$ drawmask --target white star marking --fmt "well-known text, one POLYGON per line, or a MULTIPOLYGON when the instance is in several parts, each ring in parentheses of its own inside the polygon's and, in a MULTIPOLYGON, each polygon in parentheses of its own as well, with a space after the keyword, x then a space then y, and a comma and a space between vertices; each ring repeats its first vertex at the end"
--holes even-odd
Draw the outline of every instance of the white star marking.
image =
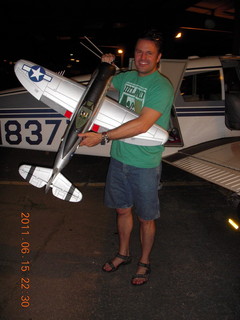
POLYGON ((31 76, 32 79, 34 77, 39 81, 40 76, 44 75, 44 73, 40 72, 40 66, 37 70, 31 69, 33 73, 31 76))

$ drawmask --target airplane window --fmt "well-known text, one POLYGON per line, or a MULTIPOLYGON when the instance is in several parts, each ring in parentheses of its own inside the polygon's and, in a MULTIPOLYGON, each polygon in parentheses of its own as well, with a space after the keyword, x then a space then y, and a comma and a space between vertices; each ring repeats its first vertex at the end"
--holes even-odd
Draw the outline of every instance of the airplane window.
POLYGON ((180 91, 183 98, 185 102, 204 101, 214 101, 221 100, 221 85, 220 74, 219 70, 214 70, 216 71, 201 72, 193 74, 187 75, 185 74, 184 78, 181 85, 180 91))
POLYGON ((224 65, 224 69, 225 93, 225 123, 227 127, 231 130, 240 130, 240 111, 239 107, 240 103, 240 75, 239 62, 238 65, 233 66, 228 62, 227 64, 226 62, 222 65, 224 65))

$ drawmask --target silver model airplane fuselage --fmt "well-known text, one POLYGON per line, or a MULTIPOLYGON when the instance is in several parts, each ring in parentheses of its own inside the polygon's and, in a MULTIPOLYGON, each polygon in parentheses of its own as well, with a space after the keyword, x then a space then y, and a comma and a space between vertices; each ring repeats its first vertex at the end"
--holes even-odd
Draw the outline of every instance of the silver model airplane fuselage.
POLYGON ((88 130, 91 124, 91 120, 94 116, 94 112, 100 104, 108 88, 109 81, 115 72, 115 66, 103 62, 95 72, 90 83, 89 84, 79 103, 79 105, 76 109, 74 113, 63 137, 55 160, 52 176, 49 180, 46 186, 46 192, 48 191, 53 181, 56 176, 68 163, 78 147, 81 140, 77 133, 89 131, 88 130))

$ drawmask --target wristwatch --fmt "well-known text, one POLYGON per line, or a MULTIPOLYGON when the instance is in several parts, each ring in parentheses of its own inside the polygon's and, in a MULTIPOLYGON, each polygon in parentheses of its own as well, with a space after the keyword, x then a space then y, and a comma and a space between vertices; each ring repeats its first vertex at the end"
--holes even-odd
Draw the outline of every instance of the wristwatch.
POLYGON ((102 145, 106 145, 110 140, 108 136, 107 132, 102 132, 101 146, 102 145))

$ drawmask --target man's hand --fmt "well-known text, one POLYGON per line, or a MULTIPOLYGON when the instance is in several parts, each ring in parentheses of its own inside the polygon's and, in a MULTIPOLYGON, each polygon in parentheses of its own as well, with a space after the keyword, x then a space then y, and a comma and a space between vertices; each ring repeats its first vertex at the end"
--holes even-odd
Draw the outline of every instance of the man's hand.
POLYGON ((110 64, 111 64, 113 63, 115 59, 115 55, 114 55, 110 53, 106 54, 105 54, 101 57, 101 61, 104 62, 106 62, 110 64))
POLYGON ((80 146, 83 146, 92 147, 98 144, 102 141, 102 134, 100 133, 91 132, 87 132, 85 133, 81 133, 77 135, 80 137, 82 137, 82 141, 80 142, 80 146))

